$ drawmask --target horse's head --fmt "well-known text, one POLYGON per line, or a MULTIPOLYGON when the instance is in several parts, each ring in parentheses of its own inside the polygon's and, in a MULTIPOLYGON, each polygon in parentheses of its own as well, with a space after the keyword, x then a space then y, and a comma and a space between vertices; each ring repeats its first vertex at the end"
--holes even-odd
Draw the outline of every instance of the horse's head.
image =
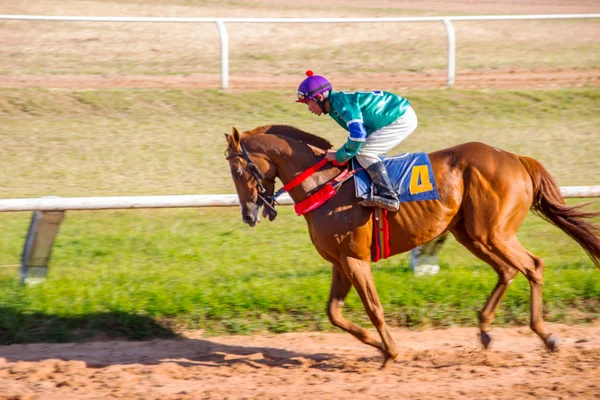
POLYGON ((272 161, 263 153, 253 148, 247 149, 238 130, 234 127, 231 135, 225 134, 228 142, 228 146, 226 152, 226 157, 229 162, 231 172, 241 206, 242 218, 243 222, 253 228, 260 221, 259 212, 261 206, 265 205, 263 213, 264 217, 268 216, 270 221, 274 220, 277 214, 273 207, 265 204, 265 199, 273 195, 275 182, 276 168, 272 161))

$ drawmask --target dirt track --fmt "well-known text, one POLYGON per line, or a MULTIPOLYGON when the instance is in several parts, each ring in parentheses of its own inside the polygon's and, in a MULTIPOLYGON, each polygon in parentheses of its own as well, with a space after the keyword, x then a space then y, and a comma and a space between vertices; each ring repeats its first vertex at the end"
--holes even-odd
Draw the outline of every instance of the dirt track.
MULTIPOLYGON (((0 87, 34 87, 84 89, 95 88, 221 88, 220 75, 198 74, 183 76, 145 76, 108 74, 110 75, 14 75, 0 76, 0 87)), ((502 88, 521 89, 544 89, 594 87, 600 86, 600 69, 588 70, 580 70, 561 68, 543 68, 532 70, 457 71, 454 87, 465 89, 498 89, 502 88)), ((362 74, 354 76, 328 76, 339 88, 362 88, 366 84, 371 89, 378 87, 388 89, 409 89, 413 88, 430 89, 446 88, 447 84, 446 72, 436 72, 405 74, 362 74)), ((303 77, 282 75, 278 76, 242 75, 232 75, 229 80, 229 89, 234 90, 281 89, 292 90, 303 77)))
POLYGON ((554 325, 549 328, 562 338, 560 353, 551 354, 544 350, 542 343, 528 328, 499 328, 493 331, 495 342, 492 350, 483 351, 477 341, 475 328, 457 328, 420 331, 394 330, 393 335, 401 349, 401 360, 385 371, 378 370, 382 358, 377 352, 345 333, 296 333, 247 337, 240 336, 204 338, 201 332, 190 332, 180 339, 143 342, 97 342, 81 344, 37 344, 0 347, 0 399, 102 399, 109 398, 132 399, 380 399, 471 399, 475 398, 514 399, 534 398, 553 399, 600 399, 600 323, 588 327, 578 326, 554 325))

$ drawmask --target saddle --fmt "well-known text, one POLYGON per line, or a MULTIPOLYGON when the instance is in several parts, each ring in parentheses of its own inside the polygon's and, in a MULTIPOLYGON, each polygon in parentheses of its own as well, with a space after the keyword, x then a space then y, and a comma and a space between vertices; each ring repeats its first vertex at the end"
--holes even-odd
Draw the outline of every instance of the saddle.
MULTIPOLYGON (((381 158, 385 165, 392 185, 398 195, 400 202, 418 201, 425 200, 439 200, 439 196, 428 154, 423 152, 417 153, 405 153, 395 156, 381 158)), ((373 193, 374 188, 370 176, 354 157, 351 167, 355 171, 354 175, 355 189, 356 196, 361 199, 365 199, 370 198, 373 193)))

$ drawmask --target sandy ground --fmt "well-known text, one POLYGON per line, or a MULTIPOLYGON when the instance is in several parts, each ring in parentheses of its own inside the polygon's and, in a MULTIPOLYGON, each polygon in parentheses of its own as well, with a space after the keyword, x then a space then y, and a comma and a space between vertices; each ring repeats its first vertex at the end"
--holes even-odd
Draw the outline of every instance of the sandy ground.
MULTIPOLYGON (((0 76, 0 87, 36 87, 80 89, 99 88, 221 88, 220 75, 196 74, 184 76, 146 76, 107 74, 105 75, 12 75, 0 76)), ((541 68, 534 70, 521 70, 517 69, 485 71, 457 71, 454 87, 465 89, 505 88, 520 89, 547 89, 593 87, 600 87, 600 69, 580 70, 565 68, 541 68)), ((366 85, 372 89, 377 87, 403 89, 419 88, 424 89, 435 89, 447 87, 447 74, 440 72, 429 73, 385 74, 374 74, 350 76, 344 75, 327 77, 341 87, 361 88, 366 85)), ((274 89, 295 87, 298 83, 298 76, 278 75, 280 76, 252 75, 230 75, 229 89, 233 91, 241 90, 274 89)))
POLYGON ((344 333, 292 333, 278 335, 203 337, 202 332, 189 332, 178 339, 141 342, 110 341, 75 344, 41 344, 0 346, 0 399, 240 399, 474 399, 592 399, 600 396, 600 325, 572 326, 556 324, 549 327, 563 339, 559 353, 547 353, 540 340, 526 327, 494 329, 493 349, 485 351, 479 346, 476 328, 454 328, 439 330, 412 331, 403 329, 392 330, 401 351, 400 359, 387 370, 378 370, 382 359, 378 352, 344 333))

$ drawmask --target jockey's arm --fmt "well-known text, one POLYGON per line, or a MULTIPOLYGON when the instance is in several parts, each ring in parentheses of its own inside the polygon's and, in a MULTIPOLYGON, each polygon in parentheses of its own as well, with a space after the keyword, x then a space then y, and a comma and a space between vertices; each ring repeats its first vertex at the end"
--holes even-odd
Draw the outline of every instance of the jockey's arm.
POLYGON ((361 149, 367 137, 367 132, 362 121, 363 120, 351 120, 347 122, 347 126, 350 133, 347 141, 336 153, 336 159, 338 163, 344 163, 354 157, 361 149))

